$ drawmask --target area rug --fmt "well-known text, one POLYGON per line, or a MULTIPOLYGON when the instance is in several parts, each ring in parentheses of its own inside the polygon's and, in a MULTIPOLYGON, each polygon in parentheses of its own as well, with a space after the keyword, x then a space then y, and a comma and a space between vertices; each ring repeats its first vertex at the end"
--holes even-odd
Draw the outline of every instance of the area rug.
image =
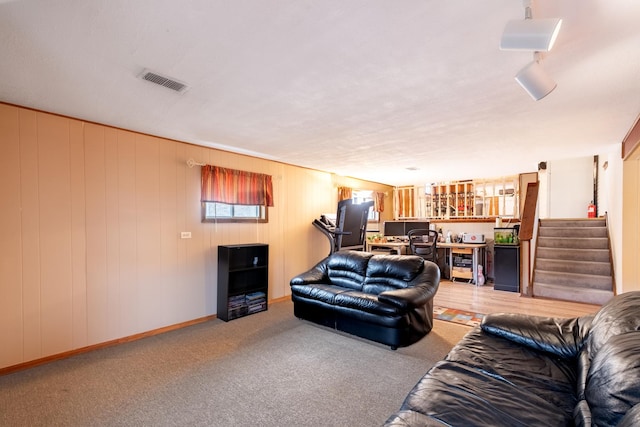
POLYGON ((484 314, 449 308, 444 307, 434 306, 433 310, 435 319, 456 323, 469 326, 476 326, 480 324, 484 316, 484 314))

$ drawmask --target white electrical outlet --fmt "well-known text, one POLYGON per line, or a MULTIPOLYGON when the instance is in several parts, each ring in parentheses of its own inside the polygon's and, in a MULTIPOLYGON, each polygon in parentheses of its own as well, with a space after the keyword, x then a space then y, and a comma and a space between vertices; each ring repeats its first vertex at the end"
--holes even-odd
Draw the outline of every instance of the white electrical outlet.
POLYGON ((183 239, 189 239, 193 236, 191 236, 191 232, 181 232, 180 236, 182 240, 183 239))

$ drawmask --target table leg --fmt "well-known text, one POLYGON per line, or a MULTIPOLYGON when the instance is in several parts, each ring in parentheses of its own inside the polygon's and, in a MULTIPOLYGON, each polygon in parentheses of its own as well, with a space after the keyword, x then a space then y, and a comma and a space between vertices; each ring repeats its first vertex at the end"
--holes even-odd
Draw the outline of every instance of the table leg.
POLYGON ((478 286, 478 248, 473 248, 472 262, 473 276, 473 281, 474 285, 478 286))

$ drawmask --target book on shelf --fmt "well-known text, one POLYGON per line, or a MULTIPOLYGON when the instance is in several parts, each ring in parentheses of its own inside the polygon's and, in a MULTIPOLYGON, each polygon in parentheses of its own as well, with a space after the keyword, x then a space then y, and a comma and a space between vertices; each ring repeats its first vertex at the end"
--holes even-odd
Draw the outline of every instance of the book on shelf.
POLYGON ((264 292, 256 291, 258 292, 253 292, 246 295, 246 299, 247 301, 264 300, 266 299, 266 295, 264 292))
POLYGON ((249 314, 265 310, 266 308, 266 302, 261 302, 263 303, 253 304, 248 306, 248 314, 249 314))
POLYGON ((231 318, 239 317, 248 314, 248 310, 247 306, 243 306, 235 308, 231 309, 231 307, 228 311, 228 316, 231 318))

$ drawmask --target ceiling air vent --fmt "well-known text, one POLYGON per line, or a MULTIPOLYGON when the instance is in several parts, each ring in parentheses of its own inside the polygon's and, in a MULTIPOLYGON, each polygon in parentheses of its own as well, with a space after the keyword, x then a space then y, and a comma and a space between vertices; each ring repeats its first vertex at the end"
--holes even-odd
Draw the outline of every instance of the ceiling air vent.
POLYGON ((178 92, 183 93, 188 90, 188 86, 184 83, 172 78, 164 76, 146 69, 138 76, 144 80, 145 80, 165 87, 178 92))

